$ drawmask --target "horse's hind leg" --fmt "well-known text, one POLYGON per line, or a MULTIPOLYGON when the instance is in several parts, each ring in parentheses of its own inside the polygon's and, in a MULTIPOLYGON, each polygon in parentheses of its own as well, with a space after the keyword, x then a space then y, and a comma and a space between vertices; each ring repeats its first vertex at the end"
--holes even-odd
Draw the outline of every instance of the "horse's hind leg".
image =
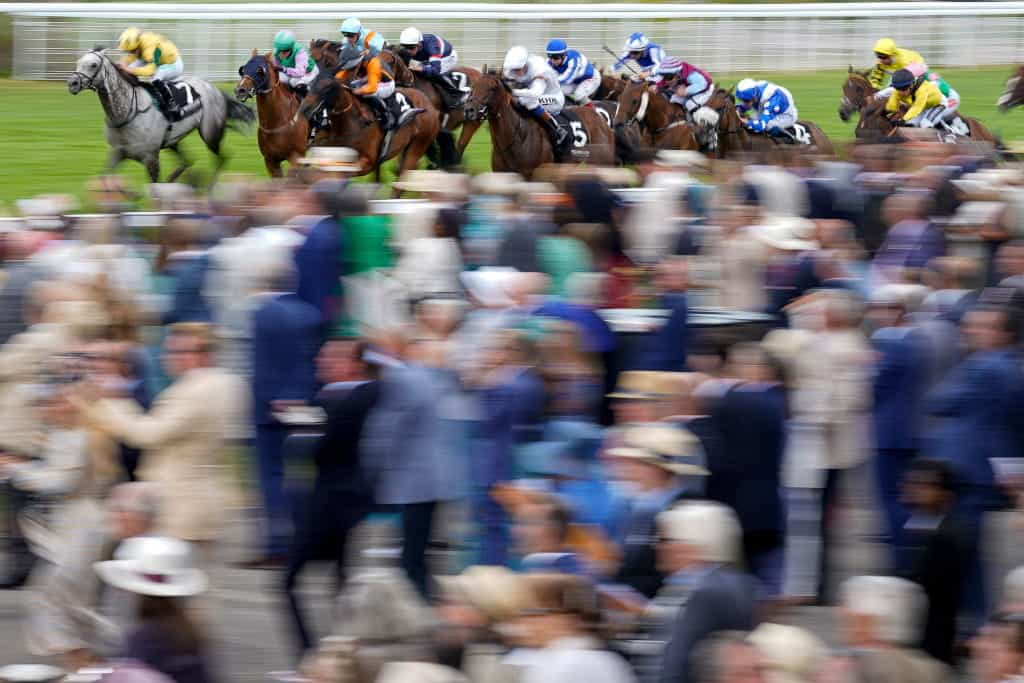
POLYGON ((177 155, 180 161, 180 165, 168 177, 167 182, 174 182, 185 171, 193 164, 178 144, 167 147, 170 149, 177 155))

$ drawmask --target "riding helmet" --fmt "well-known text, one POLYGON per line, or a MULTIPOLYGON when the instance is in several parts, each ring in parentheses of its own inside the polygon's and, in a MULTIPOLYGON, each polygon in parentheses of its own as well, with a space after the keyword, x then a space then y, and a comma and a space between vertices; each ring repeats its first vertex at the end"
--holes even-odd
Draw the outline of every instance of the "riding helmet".
POLYGON ((358 34, 362 32, 362 25, 360 21, 357 17, 350 17, 345 19, 338 31, 343 34, 358 34))
POLYGON ((400 46, 417 46, 422 42, 423 38, 422 34, 416 27, 409 27, 404 29, 400 35, 399 42, 400 46))
POLYGON ((294 49, 296 41, 295 35, 291 31, 283 30, 277 33, 274 39, 274 47, 277 52, 294 49))
POLYGON ((893 88, 900 90, 906 89, 912 85, 915 79, 915 77, 911 71, 907 69, 899 69, 893 74, 891 84, 893 88))
POLYGON ((124 30, 120 36, 119 43, 119 50, 126 52, 131 52, 137 50, 140 44, 140 37, 141 33, 139 29, 134 27, 131 27, 124 30))
POLYGON ((625 45, 625 50, 629 52, 635 52, 644 50, 649 47, 650 43, 647 37, 641 32, 634 32, 628 36, 625 45))
POLYGON ((748 102, 757 99, 760 94, 762 83, 749 78, 743 78, 736 86, 734 93, 737 100, 748 102))
POLYGON ((658 65, 658 73, 662 75, 673 75, 677 74, 681 71, 683 64, 681 60, 672 57, 668 57, 658 65))
POLYGON ((527 48, 520 46, 516 46, 509 49, 504 59, 503 68, 504 72, 515 71, 525 68, 529 58, 529 54, 527 48))
POLYGON ((873 51, 876 54, 891 56, 897 53, 897 47, 895 41, 890 38, 882 38, 875 43, 873 51))
POLYGON ((566 41, 562 39, 551 39, 547 45, 546 52, 549 57, 554 56, 558 56, 566 54, 567 50, 568 50, 566 41))

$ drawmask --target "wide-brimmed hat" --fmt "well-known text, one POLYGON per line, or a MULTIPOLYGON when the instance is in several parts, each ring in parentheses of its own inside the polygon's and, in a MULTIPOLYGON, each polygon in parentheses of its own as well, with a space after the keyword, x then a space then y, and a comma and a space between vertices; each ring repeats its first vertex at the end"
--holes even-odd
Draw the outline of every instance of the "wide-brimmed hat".
POLYGON ((300 165, 311 167, 324 172, 333 173, 352 173, 360 170, 359 159, 359 154, 353 149, 345 147, 316 146, 309 149, 307 155, 297 160, 300 165))
POLYGON ((677 426, 664 424, 646 424, 625 428, 620 435, 621 439, 618 445, 605 451, 605 456, 632 459, 659 467, 674 474, 683 475, 706 476, 709 471, 703 466, 704 454, 699 441, 691 432, 677 426))
POLYGON ((751 233, 754 238, 774 248, 786 251, 806 251, 816 249, 819 244, 813 239, 815 226, 813 222, 803 218, 791 216, 777 216, 770 216, 764 221, 752 228, 751 233))
POLYGON ((16 664, 0 667, 0 680, 9 683, 46 683, 50 681, 57 681, 63 679, 65 675, 65 671, 57 667, 45 664, 16 664))
POLYGON ((554 420, 549 423, 545 430, 543 439, 521 446, 518 453, 519 464, 526 473, 537 476, 558 476, 575 479, 585 479, 591 475, 598 451, 604 438, 604 430, 598 425, 590 422, 575 420, 554 420))
POLYGON ((619 374, 617 385, 614 392, 608 394, 608 398, 619 399, 658 400, 664 397, 663 391, 664 385, 659 376, 659 371, 625 371, 619 374))
POLYGON ((94 569, 105 583, 126 591, 142 595, 162 597, 184 597, 196 595, 205 591, 208 583, 205 573, 191 564, 191 554, 189 544, 181 540, 168 537, 149 536, 127 539, 118 550, 118 559, 94 563, 94 569))

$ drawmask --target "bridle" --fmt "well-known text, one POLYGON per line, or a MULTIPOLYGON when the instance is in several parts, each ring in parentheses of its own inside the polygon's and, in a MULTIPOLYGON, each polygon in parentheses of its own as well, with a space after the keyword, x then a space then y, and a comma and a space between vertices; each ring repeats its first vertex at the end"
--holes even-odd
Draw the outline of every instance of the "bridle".
MULTIPOLYGON (((89 53, 96 55, 101 61, 94 75, 90 77, 78 70, 72 72, 72 75, 78 76, 83 82, 83 89, 99 92, 96 86, 96 81, 103 69, 104 63, 110 65, 116 72, 117 68, 104 52, 97 50, 93 50, 89 53)), ((108 123, 109 127, 116 130, 125 127, 142 113, 149 111, 152 106, 140 110, 138 107, 138 95, 140 87, 131 84, 132 98, 130 109, 132 113, 124 120, 118 123, 108 123)), ((117 77, 122 77, 119 72, 117 77)))

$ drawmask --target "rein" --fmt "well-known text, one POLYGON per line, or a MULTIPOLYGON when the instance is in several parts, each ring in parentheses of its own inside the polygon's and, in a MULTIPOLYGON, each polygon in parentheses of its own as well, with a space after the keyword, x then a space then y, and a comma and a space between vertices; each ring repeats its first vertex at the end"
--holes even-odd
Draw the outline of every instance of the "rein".
MULTIPOLYGON (((106 122, 109 127, 116 130, 125 127, 141 114, 149 111, 152 107, 152 102, 149 107, 138 109, 138 94, 142 86, 128 84, 132 92, 132 99, 130 108, 132 112, 127 118, 118 123, 106 122)), ((72 73, 79 76, 84 82, 84 88, 89 90, 98 91, 96 80, 100 74, 99 70, 93 77, 87 77, 83 72, 76 71, 72 73)), ((114 69, 116 78, 123 78, 111 60, 103 52, 93 52, 98 55, 104 63, 114 69)))

